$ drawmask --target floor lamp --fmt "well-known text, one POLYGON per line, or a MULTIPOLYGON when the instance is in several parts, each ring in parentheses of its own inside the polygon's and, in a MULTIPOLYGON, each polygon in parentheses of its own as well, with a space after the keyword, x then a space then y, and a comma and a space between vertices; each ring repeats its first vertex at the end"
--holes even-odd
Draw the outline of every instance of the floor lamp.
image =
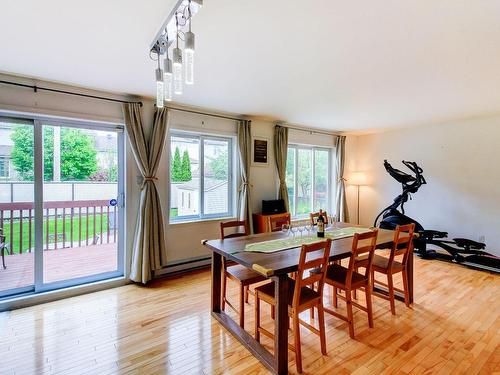
POLYGON ((357 188, 357 223, 359 226, 360 222, 360 186, 366 185, 366 175, 362 172, 353 172, 350 177, 348 182, 352 185, 356 186, 357 188))

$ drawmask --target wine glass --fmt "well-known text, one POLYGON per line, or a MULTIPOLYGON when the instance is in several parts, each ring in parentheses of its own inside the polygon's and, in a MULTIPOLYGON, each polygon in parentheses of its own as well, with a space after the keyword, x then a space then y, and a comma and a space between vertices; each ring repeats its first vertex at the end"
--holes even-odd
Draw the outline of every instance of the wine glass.
POLYGON ((331 216, 332 227, 335 229, 336 227, 337 229, 337 217, 335 216, 331 216))
POLYGON ((300 234, 300 236, 301 238, 304 230, 303 222, 300 222, 299 220, 298 224, 297 229, 300 234))
POLYGON ((281 231, 288 236, 290 231, 290 225, 288 224, 283 224, 282 227, 281 231))
POLYGON ((298 229, 296 224, 292 225, 290 225, 290 230, 292 233, 294 240, 295 238, 295 236, 297 232, 297 228, 298 229))
POLYGON ((312 232, 313 227, 310 221, 307 221, 305 225, 305 229, 307 233, 308 238, 311 234, 311 230, 312 232))

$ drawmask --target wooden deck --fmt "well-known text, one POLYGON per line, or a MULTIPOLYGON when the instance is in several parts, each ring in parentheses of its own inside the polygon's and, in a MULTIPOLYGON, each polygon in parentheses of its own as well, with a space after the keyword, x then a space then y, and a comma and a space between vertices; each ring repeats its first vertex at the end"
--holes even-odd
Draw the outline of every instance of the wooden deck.
MULTIPOLYGON (((47 283, 64 280, 117 270, 117 244, 111 243, 109 244, 95 245, 44 251, 44 282, 47 283)), ((34 281, 34 252, 21 254, 6 255, 5 258, 7 269, 0 269, 0 291, 32 285, 34 281)))
MULTIPOLYGON (((117 374, 256 375, 269 373, 247 350, 210 315, 210 270, 203 270, 173 278, 155 281, 148 286, 130 285, 0 314, 0 374, 117 374)), ((400 302, 396 303, 396 316, 391 316, 388 302, 374 296, 374 328, 368 328, 366 314, 355 311, 356 339, 349 339, 347 323, 327 314, 326 319, 327 341, 327 356, 321 356, 318 337, 305 329, 301 330, 304 367, 304 375, 391 374, 498 374, 500 370, 500 303, 498 296, 500 276, 472 270, 457 265, 415 258, 415 302, 410 309, 400 302)), ((245 329, 253 335, 253 296, 245 307, 247 318, 245 329)), ((268 306, 262 306, 263 325, 272 328, 268 306)), ((234 282, 228 282, 230 301, 237 301, 238 290, 234 282)), ((331 306, 331 288, 326 288, 325 305, 331 306)), ((295 374, 294 354, 290 352, 290 373, 295 374)), ((263 343, 271 349, 272 341, 263 337, 263 343)), ((309 313, 305 312, 302 319, 310 321, 309 313)), ((340 303, 339 311, 345 312, 345 304, 340 303)))

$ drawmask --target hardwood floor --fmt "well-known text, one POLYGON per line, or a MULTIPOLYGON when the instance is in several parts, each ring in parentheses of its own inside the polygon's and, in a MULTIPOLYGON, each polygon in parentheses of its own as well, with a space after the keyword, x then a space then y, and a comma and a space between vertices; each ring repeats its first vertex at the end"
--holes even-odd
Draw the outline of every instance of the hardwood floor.
MULTIPOLYGON (((0 374, 161 374, 268 374, 267 370, 210 316, 209 271, 203 270, 170 279, 154 282, 149 288, 131 285, 0 314, 0 374)), ((326 314, 328 356, 321 356, 318 337, 305 329, 301 331, 304 374, 430 374, 500 374, 500 276, 435 261, 427 261, 415 258, 415 304, 408 310, 401 301, 396 303, 396 316, 391 316, 389 302, 374 297, 374 329, 368 329, 366 314, 355 312, 356 340, 350 340, 346 323, 326 314)), ((246 307, 246 329, 253 333, 253 298, 246 307)), ((262 307, 263 324, 272 330, 268 307, 262 307)), ((229 283, 229 297, 236 301, 238 290, 229 283)), ((295 372, 294 355, 290 351, 290 372, 295 372)), ((328 288, 324 304, 331 305, 331 292, 328 288)), ((271 341, 264 337, 261 341, 270 348, 271 341)), ((309 313, 303 313, 303 319, 309 322, 309 313)), ((344 309, 345 305, 339 301, 339 308, 344 309)), ((357 299, 364 300, 362 291, 357 299)))

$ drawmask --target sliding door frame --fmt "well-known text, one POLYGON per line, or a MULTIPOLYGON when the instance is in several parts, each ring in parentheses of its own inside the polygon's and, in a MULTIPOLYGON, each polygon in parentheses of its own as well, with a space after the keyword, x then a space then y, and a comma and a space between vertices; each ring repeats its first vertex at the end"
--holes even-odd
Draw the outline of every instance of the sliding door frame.
POLYGON ((125 161, 124 126, 120 124, 60 118, 43 115, 10 112, 0 110, 0 120, 5 121, 28 123, 33 126, 34 156, 34 229, 34 283, 28 286, 12 289, 4 293, 0 291, 0 299, 7 298, 14 298, 21 295, 34 294, 66 288, 125 276, 125 161), (87 276, 47 283, 44 283, 43 221, 44 187, 43 162, 43 126, 55 126, 113 132, 117 134, 118 171, 117 192, 117 223, 118 227, 116 243, 117 249, 117 270, 87 276))

